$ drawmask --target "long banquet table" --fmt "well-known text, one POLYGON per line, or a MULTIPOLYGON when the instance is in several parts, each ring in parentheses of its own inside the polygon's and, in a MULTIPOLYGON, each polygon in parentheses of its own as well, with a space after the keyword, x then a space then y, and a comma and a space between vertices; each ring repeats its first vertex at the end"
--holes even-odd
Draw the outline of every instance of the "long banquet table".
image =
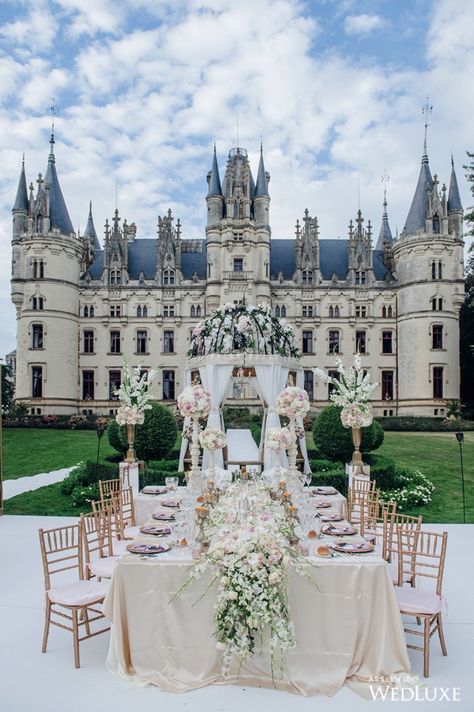
MULTIPOLYGON (((213 635, 214 595, 212 589, 201 598, 209 579, 205 576, 169 601, 186 580, 193 561, 189 548, 174 548, 156 558, 148 558, 126 553, 119 558, 104 605, 105 615, 113 622, 107 662, 108 669, 142 684, 151 683, 168 692, 184 692, 211 684, 233 684, 273 687, 304 695, 320 693, 333 696, 345 683, 365 696, 370 696, 369 685, 372 679, 410 671, 402 623, 387 564, 376 554, 346 555, 325 559, 316 557, 315 548, 325 540, 319 539, 311 545, 308 567, 317 587, 290 567, 288 583, 290 615, 295 627, 297 646, 288 652, 282 677, 273 679, 269 657, 263 653, 249 657, 238 675, 224 679, 221 674, 221 655, 213 635)), ((152 538, 139 536, 144 542, 152 538)))

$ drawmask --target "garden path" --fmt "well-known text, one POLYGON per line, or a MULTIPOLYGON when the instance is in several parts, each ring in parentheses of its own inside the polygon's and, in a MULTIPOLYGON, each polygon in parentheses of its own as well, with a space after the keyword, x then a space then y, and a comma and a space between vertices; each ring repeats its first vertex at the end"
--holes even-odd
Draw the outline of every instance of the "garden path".
POLYGON ((24 492, 38 489, 47 485, 54 484, 63 480, 71 471, 74 467, 68 467, 46 473, 43 473, 31 476, 27 476, 16 479, 11 479, 3 481, 3 495, 4 501, 24 492))

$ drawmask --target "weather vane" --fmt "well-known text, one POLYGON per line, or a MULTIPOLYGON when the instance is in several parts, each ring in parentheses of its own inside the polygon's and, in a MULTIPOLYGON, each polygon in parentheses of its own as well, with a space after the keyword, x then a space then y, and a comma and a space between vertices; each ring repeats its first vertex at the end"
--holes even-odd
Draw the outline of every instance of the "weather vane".
POLYGON ((54 126, 55 118, 58 114, 58 107, 57 107, 55 98, 53 96, 51 105, 48 109, 48 113, 50 113, 51 117, 51 138, 54 143, 54 126))
POLYGON ((432 113, 433 107, 429 102, 429 97, 427 97, 425 105, 422 108, 422 112, 425 118, 424 129, 424 140, 425 152, 426 154, 427 138, 428 120, 429 115, 432 113))
POLYGON ((386 169, 384 169, 384 172, 381 177, 381 182, 383 183, 384 187, 384 204, 386 204, 386 199, 387 185, 390 178, 388 174, 387 173, 386 169))

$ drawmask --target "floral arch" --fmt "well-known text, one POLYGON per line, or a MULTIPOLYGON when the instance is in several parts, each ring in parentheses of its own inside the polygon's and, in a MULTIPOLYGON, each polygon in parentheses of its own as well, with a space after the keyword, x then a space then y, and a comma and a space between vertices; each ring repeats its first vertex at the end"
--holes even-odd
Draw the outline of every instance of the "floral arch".
MULTIPOLYGON (((233 386, 233 375, 236 369, 242 369, 249 374, 249 382, 261 401, 264 409, 261 439, 263 470, 270 470, 273 464, 273 454, 265 445, 265 434, 268 428, 281 426, 280 418, 276 410, 276 398, 287 385, 290 373, 295 375, 295 384, 303 389, 304 375, 299 359, 299 353, 291 325, 273 316, 268 305, 251 306, 244 303, 226 304, 217 309, 207 318, 200 321, 193 331, 188 357, 185 368, 184 387, 189 386, 197 372, 201 383, 211 396, 211 407, 206 426, 224 430, 222 407, 233 386)), ((188 444, 185 434, 190 420, 185 419, 180 457, 180 469, 183 469, 184 459, 188 444)), ((304 435, 299 441, 304 461, 304 472, 310 472, 304 435)), ((222 451, 216 451, 216 464, 223 468, 224 462, 222 451)), ((203 468, 207 463, 207 453, 203 452, 203 468)))

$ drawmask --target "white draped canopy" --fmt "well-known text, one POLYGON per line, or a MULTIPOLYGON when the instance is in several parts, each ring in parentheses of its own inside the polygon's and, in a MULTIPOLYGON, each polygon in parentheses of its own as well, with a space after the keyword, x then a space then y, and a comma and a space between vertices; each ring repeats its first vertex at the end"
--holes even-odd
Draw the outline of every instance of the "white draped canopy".
MULTIPOLYGON (((203 386, 211 394, 211 410, 208 417, 207 426, 224 430, 222 406, 232 384, 232 374, 235 367, 255 368, 255 377, 250 378, 250 383, 263 403, 264 413, 260 448, 263 444, 263 456, 264 470, 269 470, 274 464, 274 453, 265 446, 265 434, 268 428, 281 427, 280 418, 276 410, 276 401, 279 394, 287 385, 289 372, 296 372, 297 385, 303 387, 303 371, 297 359, 270 355, 241 353, 232 354, 213 354, 189 359, 186 364, 185 375, 185 387, 191 383, 191 373, 198 371, 203 386)), ((299 442, 304 461, 304 472, 309 474, 310 470, 304 436, 299 442)), ((179 469, 184 470, 184 459, 188 443, 184 436, 180 453, 179 469)), ((216 455, 216 465, 220 467, 224 466, 222 450, 217 450, 216 455)), ((208 453, 204 450, 203 459, 203 470, 208 465, 208 453)), ((282 465, 286 467, 286 453, 282 458, 282 465)), ((190 423, 185 421, 183 430, 190 423)), ((299 419, 298 425, 302 425, 303 420, 299 419)))

